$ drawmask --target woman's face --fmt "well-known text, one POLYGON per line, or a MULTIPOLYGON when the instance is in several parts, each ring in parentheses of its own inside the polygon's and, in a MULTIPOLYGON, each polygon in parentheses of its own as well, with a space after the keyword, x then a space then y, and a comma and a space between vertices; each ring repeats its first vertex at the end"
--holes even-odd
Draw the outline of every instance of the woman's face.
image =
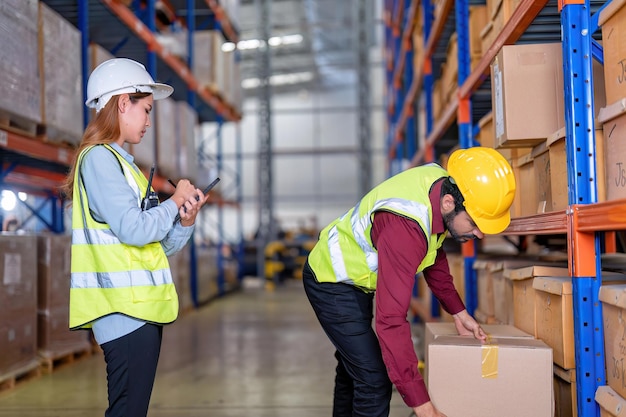
POLYGON ((122 147, 124 143, 135 144, 140 143, 148 127, 151 127, 150 116, 153 106, 153 96, 149 95, 145 97, 131 100, 128 94, 124 94, 120 96, 118 103, 118 112, 120 127, 120 137, 117 142, 122 147))

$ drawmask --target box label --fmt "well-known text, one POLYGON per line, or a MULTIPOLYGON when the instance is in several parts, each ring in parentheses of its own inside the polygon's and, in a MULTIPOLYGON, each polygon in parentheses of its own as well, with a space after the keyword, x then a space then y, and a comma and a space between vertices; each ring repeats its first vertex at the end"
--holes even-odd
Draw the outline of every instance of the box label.
POLYGON ((21 276, 21 255, 18 253, 5 253, 4 260, 4 275, 3 282, 5 285, 10 284, 19 284, 21 276))

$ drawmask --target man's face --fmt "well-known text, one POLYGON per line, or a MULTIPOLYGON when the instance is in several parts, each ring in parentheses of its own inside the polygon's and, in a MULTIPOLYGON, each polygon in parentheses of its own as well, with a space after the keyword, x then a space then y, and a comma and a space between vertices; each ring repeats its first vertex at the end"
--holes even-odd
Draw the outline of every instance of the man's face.
POLYGON ((462 243, 475 239, 481 239, 485 236, 479 229, 467 212, 463 211, 456 214, 453 209, 452 211, 446 213, 442 213, 444 222, 447 229, 455 240, 462 243))

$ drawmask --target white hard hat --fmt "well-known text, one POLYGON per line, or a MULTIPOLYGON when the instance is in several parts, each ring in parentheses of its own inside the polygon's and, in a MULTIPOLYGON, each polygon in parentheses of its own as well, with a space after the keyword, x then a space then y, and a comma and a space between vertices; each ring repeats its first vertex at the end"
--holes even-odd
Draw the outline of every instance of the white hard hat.
POLYGON ((103 108, 112 96, 127 93, 152 93, 154 100, 162 99, 171 95, 174 88, 168 85, 155 82, 142 64, 133 60, 125 58, 115 58, 106 61, 97 66, 92 72, 89 78, 87 86, 87 99, 85 103, 88 107, 93 108, 98 112, 103 108))

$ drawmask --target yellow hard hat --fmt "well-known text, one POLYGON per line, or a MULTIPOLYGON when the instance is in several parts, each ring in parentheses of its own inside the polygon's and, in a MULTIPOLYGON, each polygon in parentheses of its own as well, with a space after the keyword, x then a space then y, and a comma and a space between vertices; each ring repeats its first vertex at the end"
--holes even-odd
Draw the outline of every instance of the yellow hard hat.
POLYGON ((471 147, 473 148, 455 150, 449 157, 447 169, 463 196, 465 209, 481 231, 486 234, 498 234, 505 230, 510 223, 510 207, 514 198, 516 186, 514 175, 511 167, 507 160, 494 149, 485 147, 471 147))

